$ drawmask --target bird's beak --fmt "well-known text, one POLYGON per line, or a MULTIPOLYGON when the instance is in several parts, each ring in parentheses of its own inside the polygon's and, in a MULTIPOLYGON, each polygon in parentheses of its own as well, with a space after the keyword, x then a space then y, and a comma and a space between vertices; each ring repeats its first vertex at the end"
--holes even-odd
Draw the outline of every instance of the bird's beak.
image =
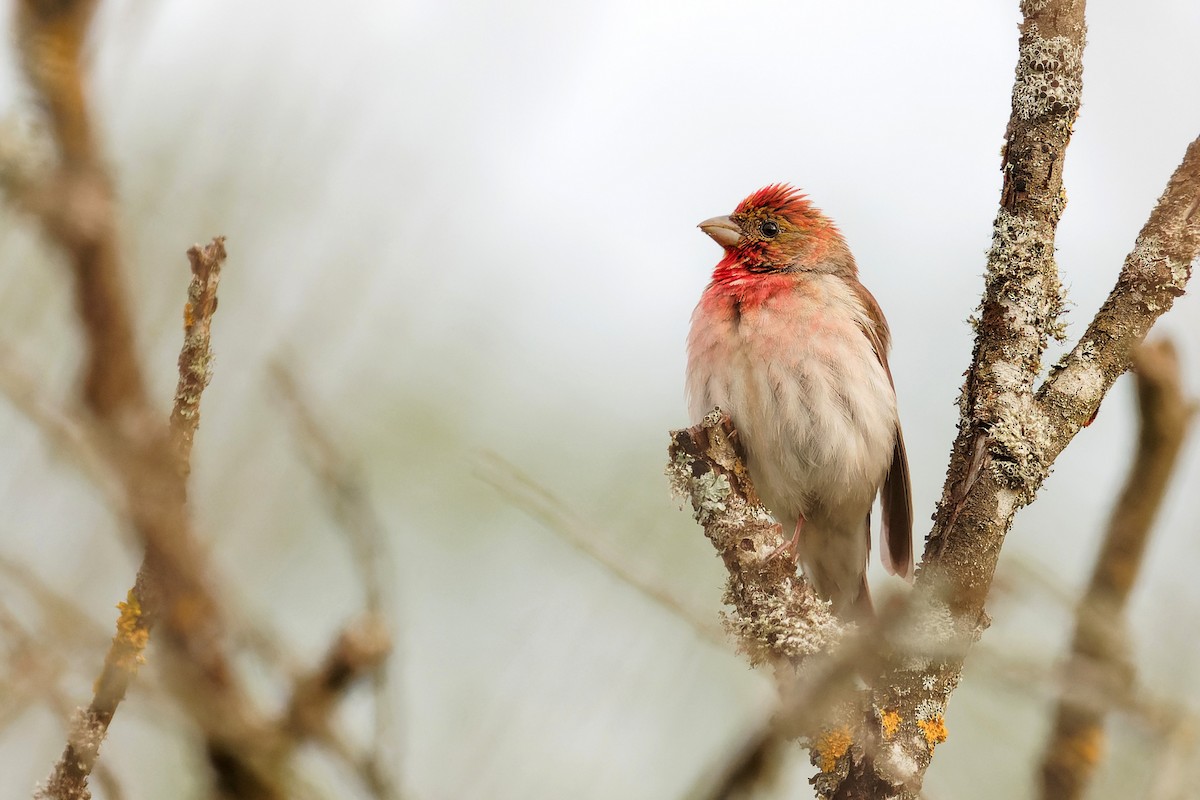
POLYGON ((736 247, 743 235, 741 228, 727 216, 719 216, 701 222, 698 227, 724 248, 736 247))

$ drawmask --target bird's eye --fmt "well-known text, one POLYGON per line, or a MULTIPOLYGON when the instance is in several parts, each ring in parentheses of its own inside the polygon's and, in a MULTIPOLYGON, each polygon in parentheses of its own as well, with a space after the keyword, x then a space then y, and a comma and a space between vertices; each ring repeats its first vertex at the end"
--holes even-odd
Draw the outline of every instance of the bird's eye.
POLYGON ((760 231, 763 236, 767 238, 774 238, 779 232, 779 227, 774 221, 766 220, 760 226, 760 231))

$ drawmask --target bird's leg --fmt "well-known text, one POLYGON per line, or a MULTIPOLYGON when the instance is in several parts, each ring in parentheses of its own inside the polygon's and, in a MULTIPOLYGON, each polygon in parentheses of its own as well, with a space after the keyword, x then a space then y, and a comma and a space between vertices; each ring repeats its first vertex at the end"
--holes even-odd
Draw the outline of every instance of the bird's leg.
POLYGON ((798 547, 800 540, 801 531, 805 520, 801 515, 797 521, 792 536, 769 554, 766 560, 771 560, 787 553, 791 560, 795 561, 798 556, 798 547))

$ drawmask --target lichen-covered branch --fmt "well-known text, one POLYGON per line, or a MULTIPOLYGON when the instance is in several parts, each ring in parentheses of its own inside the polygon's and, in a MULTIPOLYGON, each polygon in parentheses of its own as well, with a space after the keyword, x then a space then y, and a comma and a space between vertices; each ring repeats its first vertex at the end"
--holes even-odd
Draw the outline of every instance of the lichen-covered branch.
MULTIPOLYGON (((814 760, 822 771, 813 779, 821 797, 918 797, 934 748, 948 736, 942 717, 968 651, 989 623, 984 608, 1004 539, 1018 510, 1033 500, 1059 454, 1093 414, 1113 381, 1126 369, 1132 350, 1184 289, 1200 246, 1200 140, 1192 144, 1138 239, 1113 292, 1070 355, 1035 389, 1049 338, 1061 336, 1062 291, 1054 258, 1056 226, 1065 206, 1061 169, 1081 99, 1085 0, 1025 0, 1003 167, 1004 185, 994 225, 972 359, 960 400, 960 421, 943 490, 905 617, 888 637, 868 708, 856 721, 824 746, 814 742, 814 760)), ((744 541, 750 555, 767 546, 769 520, 745 513, 739 505, 730 516, 724 506, 733 482, 719 470, 697 470, 692 488, 678 482, 679 439, 674 434, 672 452, 673 481, 686 488, 707 534, 724 556, 731 575, 727 599, 735 608, 734 622, 747 619, 739 606, 748 600, 737 593, 747 584, 737 545, 744 541)), ((797 598, 767 594, 775 604, 756 610, 740 640, 754 662, 780 657, 775 642, 793 624, 806 633, 813 629, 809 608, 797 598), (752 634, 772 608, 784 618, 765 639, 752 634)), ((789 586, 787 576, 769 575, 767 591, 789 586)), ((694 452, 684 450, 686 468, 696 461, 694 452)))
POLYGON ((1154 322, 1184 293, 1200 248, 1200 136, 1190 144, 1126 259, 1114 288, 1071 352, 1056 366, 1036 397, 1044 413, 1044 436, 1049 443, 1047 452, 1053 457, 1096 412, 1105 393, 1130 364, 1131 354, 1146 336, 1154 322))
MULTIPOLYGON (((1079 98, 1056 94, 1062 87, 1078 88, 1072 79, 1083 42, 1083 2, 1024 2, 1025 17, 1005 162, 1005 187, 994 238, 1004 244, 992 251, 973 360, 962 399, 962 415, 942 498, 914 588, 927 607, 945 615, 948 656, 927 662, 898 660, 876 685, 875 709, 898 720, 890 748, 878 757, 866 780, 839 783, 836 792, 853 794, 877 779, 901 797, 916 798, 935 745, 946 736, 941 714, 957 682, 966 653, 988 623, 983 609, 1003 542, 1018 509, 1032 501, 1057 456, 1092 415, 1112 382, 1127 367, 1130 350, 1183 289, 1200 245, 1196 207, 1200 200, 1200 152, 1194 142, 1147 223, 1114 291, 1066 362, 1035 395, 1032 390, 1047 337, 1055 332, 1056 323, 1039 309, 1048 309, 1051 269, 1030 271, 1020 263, 1027 258, 1049 263, 1054 223, 1061 212, 1061 158, 1079 98), (1032 82, 1041 98, 1049 73, 1062 68, 1065 74, 1050 81, 1050 99, 1032 116, 1023 84, 1032 82), (1024 216, 1031 220, 1014 243, 1009 215, 1024 216), (1015 250, 1024 253, 1014 261, 996 257, 1015 250), (1147 241, 1158 243, 1152 258, 1145 257, 1147 241), (1048 47, 1061 55, 1046 59, 1048 47)), ((869 718, 863 736, 875 734, 869 718)))
POLYGON ((1046 800, 1072 800, 1083 796, 1102 752, 1105 705, 1098 698, 1118 699, 1129 694, 1133 674, 1123 610, 1140 569, 1142 558, 1157 513, 1168 486, 1195 408, 1183 392, 1177 354, 1169 340, 1143 345, 1134 353, 1133 366, 1136 377, 1140 426, 1135 456, 1111 517, 1086 593, 1078 608, 1075 632, 1053 730, 1044 754, 1041 771, 1041 796, 1046 800))
POLYGON ((199 407, 202 393, 212 379, 211 321, 217 307, 217 294, 222 268, 226 255, 223 237, 217 237, 204 247, 194 246, 187 251, 193 277, 188 287, 188 298, 184 308, 184 342, 178 362, 179 377, 170 422, 170 426, 180 476, 185 482, 190 473, 191 455, 195 434, 200 422, 199 407))
POLYGON ((695 516, 730 572, 723 600, 731 607, 724 622, 752 664, 790 664, 798 668, 809 655, 830 651, 844 634, 844 626, 795 570, 793 561, 769 557, 785 539, 758 499, 737 449, 736 436, 729 417, 718 410, 708 414, 699 426, 672 432, 667 475, 676 494, 690 501, 695 516))
MULTIPOLYGON (((116 633, 110 646, 89 707, 78 711, 72 724, 66 749, 53 771, 44 793, 47 798, 88 797, 87 780, 94 766, 109 725, 144 659, 143 654, 161 610, 159 604, 165 591, 154 583, 158 574, 179 574, 178 565, 170 565, 157 541, 147 540, 146 554, 134 585, 121 604, 116 633)), ((204 250, 208 260, 205 267, 194 280, 185 314, 187 331, 180 359, 180 389, 171 418, 171 430, 178 446, 176 461, 180 483, 186 477, 192 435, 198 422, 200 394, 207 383, 207 372, 196 375, 197 364, 208 365, 211 316, 216 306, 215 294, 216 280, 209 281, 207 277, 218 273, 225 253, 220 239, 204 250), (192 311, 198 281, 200 293, 205 299, 196 312, 192 311)), ((131 509, 139 496, 126 478, 124 482, 131 509)), ((182 510, 182 488, 171 491, 182 510)), ((227 668, 217 662, 217 674, 227 674, 227 668)), ((193 257, 193 272, 198 259, 193 257)), ((189 254, 200 252, 196 247, 189 254)))
POLYGON ((987 623, 983 608, 1003 541, 1018 507, 1027 503, 1050 470, 1044 444, 1042 415, 1036 411, 1033 388, 1049 338, 1060 333, 1061 288, 1053 255, 1056 226, 1065 206, 1062 179, 1063 161, 1080 103, 1085 25, 1083 0, 1025 0, 1003 163, 1004 183, 987 264, 972 361, 960 399, 960 421, 943 492, 914 588, 918 640, 939 650, 932 657, 912 657, 900 647, 874 688, 873 708, 852 734, 855 740, 880 743, 874 752, 864 749, 844 778, 818 784, 825 796, 870 797, 885 794, 916 798, 935 747, 948 735, 943 720, 947 700, 958 682, 964 657, 987 623))

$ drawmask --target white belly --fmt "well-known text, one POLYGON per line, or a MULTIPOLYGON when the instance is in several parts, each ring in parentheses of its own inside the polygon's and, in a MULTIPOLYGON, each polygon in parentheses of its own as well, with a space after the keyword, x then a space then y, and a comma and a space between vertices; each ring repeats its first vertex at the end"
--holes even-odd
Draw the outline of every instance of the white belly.
MULTIPOLYGON (((730 414, 745 446, 750 477, 767 507, 788 532, 800 517, 820 528, 861 530, 891 461, 897 423, 895 397, 888 376, 855 318, 850 293, 830 276, 818 275, 809 280, 828 282, 817 292, 771 298, 757 307, 730 314, 712 313, 703 302, 694 315, 689 345, 688 382, 689 410, 694 422, 716 406, 730 414)), ((863 535, 862 558, 865 564, 867 541, 863 535)))

